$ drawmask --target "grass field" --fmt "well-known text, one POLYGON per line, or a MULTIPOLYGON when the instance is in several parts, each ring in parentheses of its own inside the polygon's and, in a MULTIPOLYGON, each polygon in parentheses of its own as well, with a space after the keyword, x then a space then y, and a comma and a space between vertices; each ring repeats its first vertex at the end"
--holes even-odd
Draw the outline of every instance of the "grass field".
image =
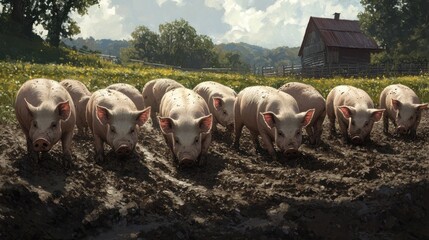
POLYGON ((294 81, 298 81, 312 85, 317 89, 326 97, 330 90, 337 85, 346 84, 355 86, 364 89, 373 99, 377 105, 379 95, 385 86, 396 83, 401 83, 414 89, 423 102, 429 102, 429 75, 392 77, 378 77, 374 79, 364 78, 342 78, 340 77, 328 79, 302 78, 298 77, 265 77, 256 75, 225 74, 202 72, 192 72, 170 69, 138 67, 139 66, 127 67, 115 66, 102 68, 86 67, 75 67, 66 65, 46 64, 35 64, 20 62, 0 62, 0 123, 6 123, 15 121, 13 110, 13 105, 16 94, 21 85, 28 79, 37 78, 48 78, 58 80, 69 78, 80 80, 92 91, 105 87, 113 83, 123 82, 133 85, 139 89, 142 89, 145 83, 150 80, 156 78, 171 78, 177 80, 188 88, 192 88, 199 83, 208 80, 215 81, 231 87, 238 92, 245 87, 255 85, 265 85, 277 88, 288 82, 294 81))

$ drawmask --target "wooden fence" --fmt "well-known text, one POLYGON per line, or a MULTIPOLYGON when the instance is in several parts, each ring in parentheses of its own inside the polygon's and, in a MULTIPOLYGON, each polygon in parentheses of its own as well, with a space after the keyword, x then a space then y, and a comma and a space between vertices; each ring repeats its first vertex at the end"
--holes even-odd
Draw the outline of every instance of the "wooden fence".
POLYGON ((262 67, 262 76, 280 76, 299 75, 305 77, 327 77, 340 76, 349 77, 353 76, 358 77, 389 76, 404 75, 417 75, 429 72, 429 63, 425 61, 422 62, 394 64, 339 64, 327 66, 313 67, 309 67, 303 68, 299 65, 283 66, 277 68, 273 67, 262 67))

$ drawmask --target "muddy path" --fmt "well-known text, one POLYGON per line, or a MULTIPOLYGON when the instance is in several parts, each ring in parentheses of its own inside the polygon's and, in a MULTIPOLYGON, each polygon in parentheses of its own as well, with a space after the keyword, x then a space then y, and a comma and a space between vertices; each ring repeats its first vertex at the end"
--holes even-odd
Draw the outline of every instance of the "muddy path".
POLYGON ((136 155, 129 159, 116 159, 112 153, 108 153, 106 162, 97 165, 93 160, 94 152, 91 137, 75 137, 73 145, 75 158, 73 167, 65 172, 61 165, 61 154, 59 144, 37 165, 32 164, 26 156, 25 140, 18 126, 0 126, 0 239, 250 239, 429 239, 429 155, 429 113, 425 112, 416 140, 383 135, 381 123, 376 124, 372 134, 372 142, 364 146, 353 146, 345 144, 337 137, 330 138, 326 130, 322 137, 323 143, 317 148, 302 144, 301 155, 294 159, 281 158, 274 162, 269 156, 256 154, 246 131, 241 141, 241 151, 231 149, 232 140, 226 132, 214 137, 205 166, 186 169, 178 168, 171 160, 171 155, 158 131, 148 126, 143 129, 136 155))

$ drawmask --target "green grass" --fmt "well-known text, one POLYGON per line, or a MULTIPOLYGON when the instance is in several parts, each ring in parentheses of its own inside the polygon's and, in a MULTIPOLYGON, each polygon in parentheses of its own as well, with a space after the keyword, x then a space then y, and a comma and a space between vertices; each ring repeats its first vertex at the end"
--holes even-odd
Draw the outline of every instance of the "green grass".
POLYGON ((130 67, 125 67, 114 65, 110 65, 107 67, 79 67, 67 65, 49 64, 39 64, 19 62, 0 62, 0 123, 5 123, 14 122, 15 118, 13 110, 13 105, 16 94, 21 85, 29 79, 38 78, 47 78, 58 80, 68 78, 80 80, 92 91, 103 88, 113 83, 123 82, 131 84, 141 90, 146 82, 152 79, 164 77, 175 79, 187 87, 192 88, 199 83, 208 80, 215 81, 231 87, 238 92, 242 89, 248 86, 259 85, 265 85, 277 88, 288 82, 294 81, 298 81, 312 85, 317 89, 326 97, 330 90, 337 85, 346 84, 355 86, 364 89, 373 99, 377 105, 379 95, 383 88, 391 84, 398 83, 402 83, 414 89, 423 102, 429 102, 429 75, 381 78, 370 79, 360 78, 346 78, 318 79, 291 77, 265 77, 253 75, 226 74, 199 72, 189 72, 171 69, 130 67))

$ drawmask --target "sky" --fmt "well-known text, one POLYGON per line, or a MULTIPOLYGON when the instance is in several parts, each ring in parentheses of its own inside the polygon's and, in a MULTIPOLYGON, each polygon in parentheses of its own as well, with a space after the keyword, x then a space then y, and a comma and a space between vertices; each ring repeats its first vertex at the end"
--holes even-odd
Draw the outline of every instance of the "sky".
POLYGON ((102 39, 125 40, 131 39, 130 34, 139 26, 145 26, 157 33, 159 25, 183 18, 200 34, 208 35, 215 44, 235 42, 243 42, 271 49, 282 46, 296 47, 300 46, 310 16, 332 18, 335 12, 341 13, 340 19, 357 20, 357 14, 363 10, 359 0, 100 0, 99 5, 94 5, 88 9, 88 14, 83 16, 74 13, 70 16, 77 22, 82 32, 74 37, 102 39))

